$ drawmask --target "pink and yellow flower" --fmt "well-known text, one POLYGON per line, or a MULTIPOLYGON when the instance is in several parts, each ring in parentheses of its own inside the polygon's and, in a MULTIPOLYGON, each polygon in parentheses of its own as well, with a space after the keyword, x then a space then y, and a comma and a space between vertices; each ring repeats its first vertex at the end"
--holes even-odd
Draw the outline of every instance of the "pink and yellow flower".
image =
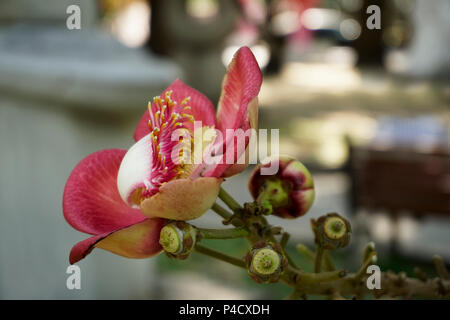
MULTIPOLYGON (((200 161, 175 161, 172 156, 175 149, 182 160, 186 144, 199 143, 208 151, 217 150, 217 143, 222 144, 221 152, 215 155, 225 159, 228 144, 234 143, 234 138, 226 135, 226 129, 249 129, 257 127, 257 97, 262 81, 261 73, 252 52, 246 46, 238 50, 229 66, 224 80, 216 117, 213 105, 204 95, 178 80, 171 84, 160 96, 155 98, 141 119, 134 133, 135 144, 128 150, 114 149, 99 151, 88 156, 77 165, 69 176, 63 195, 63 211, 66 219, 75 229, 93 236, 78 243, 72 248, 69 259, 72 264, 82 259, 96 247, 130 258, 145 258, 160 253, 159 234, 167 219, 176 220, 188 220, 197 218, 205 213, 215 201, 224 178, 241 172, 247 165, 227 162, 212 164, 203 160, 203 152, 200 161), (209 129, 217 129, 227 139, 217 142, 213 136, 210 140, 204 138, 203 133, 209 129), (200 130, 201 141, 193 141, 191 137, 195 135, 195 130, 200 130), (186 133, 175 141, 172 136, 177 130, 186 133), (193 121, 201 121, 202 127, 196 128, 193 121)), ((233 147, 233 158, 238 160, 242 152, 233 147)), ((189 160, 196 155, 192 152, 189 160)))

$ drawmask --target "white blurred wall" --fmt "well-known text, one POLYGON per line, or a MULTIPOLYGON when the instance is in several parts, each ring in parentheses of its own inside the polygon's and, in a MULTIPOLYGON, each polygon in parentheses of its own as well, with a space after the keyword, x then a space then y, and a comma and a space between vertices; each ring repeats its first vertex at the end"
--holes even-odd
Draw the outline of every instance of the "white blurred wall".
MULTIPOLYGON (((66 1, 47 1, 48 7, 31 12, 36 1, 2 1, 0 7, 0 299, 97 299, 146 298, 158 296, 155 290, 156 278, 153 260, 128 260, 96 248, 88 258, 78 263, 81 268, 81 290, 68 290, 66 286, 68 259, 71 246, 89 236, 72 229, 62 217, 62 196, 65 182, 72 169, 86 155, 101 149, 131 146, 134 128, 152 97, 158 94, 181 73, 171 62, 152 57, 139 50, 126 48, 96 29, 68 31, 63 23, 52 24, 54 14, 64 17, 66 1)), ((89 10, 91 1, 72 1, 89 6, 81 8, 89 10)))

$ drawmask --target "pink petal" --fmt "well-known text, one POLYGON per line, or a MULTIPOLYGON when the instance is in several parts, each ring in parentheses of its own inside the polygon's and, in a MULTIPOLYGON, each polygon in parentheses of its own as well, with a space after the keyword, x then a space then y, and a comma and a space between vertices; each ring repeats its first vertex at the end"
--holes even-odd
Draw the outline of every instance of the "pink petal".
POLYGON ((133 225, 111 232, 104 233, 100 235, 93 236, 78 243, 73 247, 70 253, 69 260, 70 264, 76 263, 87 256, 95 247, 101 248, 124 257, 131 258, 147 258, 159 253, 162 249, 159 243, 160 230, 164 226, 165 220, 157 218, 148 219, 133 225))
MULTIPOLYGON (((165 89, 161 95, 164 95, 166 91, 173 90, 172 99, 176 101, 180 105, 182 100, 190 96, 190 100, 188 104, 191 108, 190 114, 193 115, 196 121, 202 121, 202 126, 216 126, 216 119, 214 107, 210 100, 201 93, 182 82, 181 80, 177 79, 166 89, 165 89)), ((146 111, 141 118, 135 131, 134 136, 135 142, 151 132, 148 126, 148 122, 150 119, 148 110, 146 111)))
MULTIPOLYGON (((222 92, 218 107, 218 129, 222 131, 224 139, 224 145, 223 149, 225 152, 222 164, 201 169, 203 176, 223 177, 227 177, 238 173, 245 169, 246 165, 240 165, 235 162, 238 160, 247 148, 239 151, 235 146, 234 164, 226 164, 225 160, 227 147, 233 142, 234 137, 227 137, 226 129, 242 129, 244 132, 251 128, 257 129, 258 109, 257 97, 262 83, 262 75, 254 55, 248 47, 243 47, 238 50, 229 66, 223 82, 222 92)), ((246 138, 245 144, 246 148, 250 140, 246 138)))
POLYGON ((276 215, 277 216, 288 219, 294 219, 300 216, 302 216, 308 212, 314 200, 315 193, 313 188, 307 188, 302 190, 294 190, 289 194, 290 202, 289 206, 282 208, 277 210, 276 215))
MULTIPOLYGON (((245 143, 245 153, 246 159, 244 164, 237 163, 237 159, 241 157, 243 152, 238 149, 236 140, 234 147, 234 159, 235 163, 230 165, 224 164, 217 166, 210 174, 211 176, 230 177, 234 175, 238 174, 246 169, 248 165, 249 161, 249 140, 250 139, 246 138, 245 143)), ((258 113, 258 102, 256 96, 248 105, 249 122, 251 128, 257 129, 258 113)), ((227 149, 233 141, 228 139, 225 144, 224 149, 227 152, 231 152, 228 150, 233 150, 233 149, 227 149)))
POLYGON ((117 187, 117 175, 120 164, 127 150, 115 149, 109 149, 96 152, 83 159, 74 169, 69 177, 64 190, 63 199, 63 210, 65 218, 71 226, 80 231, 91 234, 97 235, 113 231, 136 223, 146 219, 139 210, 133 209, 123 202, 119 194, 117 187))
POLYGON ((69 262, 70 264, 74 264, 86 257, 92 250, 94 247, 95 243, 96 243, 108 235, 110 233, 106 233, 101 235, 93 236, 75 244, 72 248, 69 257, 69 262))
POLYGON ((221 97, 219 102, 217 115, 218 121, 218 128, 224 133, 227 128, 241 128, 245 130, 251 127, 248 106, 251 101, 258 95, 262 82, 262 75, 254 55, 248 47, 242 47, 236 53, 232 61, 228 67, 227 73, 224 79, 221 97))

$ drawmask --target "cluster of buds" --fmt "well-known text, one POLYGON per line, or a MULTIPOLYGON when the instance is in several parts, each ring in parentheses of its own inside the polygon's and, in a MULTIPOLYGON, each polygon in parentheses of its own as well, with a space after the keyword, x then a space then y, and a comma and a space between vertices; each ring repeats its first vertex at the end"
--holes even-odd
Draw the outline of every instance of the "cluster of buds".
POLYGON ((253 246, 251 250, 247 254, 245 258, 246 263, 249 275, 251 279, 258 283, 264 283, 277 282, 281 274, 288 263, 279 244, 275 244, 263 242, 259 242, 253 246))
POLYGON ((287 156, 276 156, 270 158, 255 168, 249 180, 249 191, 255 200, 264 210, 264 214, 272 214, 284 218, 296 218, 305 214, 310 208, 314 200, 315 195, 313 179, 309 171, 302 163, 291 157, 287 156), (277 166, 278 170, 276 174, 272 175, 266 175, 262 174, 262 169, 277 166))
POLYGON ((336 213, 330 213, 317 219, 311 219, 311 223, 312 227, 315 237, 315 241, 317 245, 327 250, 333 250, 339 248, 345 247, 349 243, 351 236, 351 226, 349 222, 343 217, 336 213))
POLYGON ((167 224, 161 229, 159 242, 163 248, 165 252, 168 257, 183 260, 187 258, 195 245, 197 233, 197 231, 194 227, 187 223, 183 221, 174 221, 167 224))

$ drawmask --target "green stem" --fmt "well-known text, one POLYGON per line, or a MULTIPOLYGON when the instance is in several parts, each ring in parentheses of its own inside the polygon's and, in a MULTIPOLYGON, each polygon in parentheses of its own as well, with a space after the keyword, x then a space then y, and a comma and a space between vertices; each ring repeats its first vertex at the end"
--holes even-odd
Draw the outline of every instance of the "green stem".
MULTIPOLYGON (((298 244, 297 247, 298 252, 303 255, 308 259, 313 262, 315 262, 315 253, 309 249, 309 248, 302 244, 298 244)), ((336 270, 334 263, 330 254, 328 251, 325 251, 323 257, 326 271, 332 271, 336 270)))
POLYGON ((220 205, 216 203, 214 203, 211 209, 221 216, 224 220, 225 225, 230 223, 236 227, 240 227, 244 226, 244 223, 237 217, 232 213, 231 213, 226 209, 220 205))
MULTIPOLYGON (((318 246, 316 254, 303 245, 297 246, 298 251, 310 259, 315 261, 315 273, 306 273, 295 268, 290 263, 281 274, 281 281, 295 290, 289 298, 303 297, 307 294, 315 294, 329 296, 334 298, 349 295, 362 297, 368 294, 372 294, 376 297, 384 296, 399 297, 445 298, 450 300, 450 281, 443 279, 448 277, 448 273, 440 258, 435 259, 435 263, 441 278, 420 280, 406 277, 405 273, 395 274, 388 271, 381 274, 382 289, 375 291, 370 290, 361 279, 365 277, 367 268, 371 263, 375 263, 376 253, 373 244, 369 244, 364 253, 365 259, 358 273, 346 275, 345 269, 325 272, 319 272, 322 268, 322 261, 327 270, 335 267, 331 263, 331 259, 322 247, 318 246), (330 258, 330 261, 325 260, 330 258)), ((222 188, 219 193, 219 198, 234 212, 232 213, 217 204, 213 205, 213 210, 226 220, 238 227, 246 225, 248 229, 248 240, 253 244, 260 241, 270 241, 278 243, 272 233, 262 234, 259 229, 252 226, 259 225, 267 229, 271 228, 264 216, 248 218, 241 213, 242 207, 222 188)), ((245 269, 246 265, 245 261, 197 244, 194 249, 200 253, 245 269)), ((285 247, 288 239, 284 236, 281 242, 285 247)))
POLYGON ((200 253, 219 260, 223 261, 242 268, 247 269, 246 266, 245 262, 241 259, 236 258, 222 253, 206 247, 199 244, 195 245, 195 250, 200 253))
POLYGON ((314 252, 312 252, 309 248, 302 244, 297 244, 297 248, 296 246, 298 252, 303 255, 310 260, 313 261, 315 260, 315 256, 314 252))
POLYGON ((286 258, 287 259, 289 264, 293 267, 297 269, 298 269, 298 268, 291 256, 289 255, 287 251, 283 249, 284 250, 284 254, 286 258))
POLYGON ((363 255, 363 262, 364 262, 368 259, 370 254, 375 251, 375 246, 374 242, 370 241, 366 246, 363 255))
POLYGON ((285 248, 290 237, 290 234, 286 232, 284 232, 281 238, 280 243, 280 244, 283 249, 285 248))
POLYGON ((280 240, 280 245, 282 248, 285 256, 288 261, 289 264, 295 268, 298 269, 294 261, 287 251, 286 248, 287 242, 289 241, 290 235, 289 233, 285 232, 284 232, 280 240))
POLYGON ((241 227, 237 228, 225 229, 211 229, 197 228, 198 232, 199 231, 201 236, 206 239, 226 239, 243 238, 248 236, 248 232, 245 228, 241 227))
POLYGON ((324 259, 325 267, 327 271, 334 271, 336 269, 333 261, 329 251, 326 251, 324 254, 324 259))
POLYGON ((231 213, 223 207, 220 205, 216 203, 214 203, 211 209, 214 211, 223 218, 223 219, 228 220, 232 217, 232 213, 231 213))
POLYGON ((230 209, 234 212, 242 208, 240 204, 229 194, 222 188, 220 188, 218 196, 230 209))
POLYGON ((317 248, 315 259, 314 272, 317 273, 321 272, 322 262, 323 258, 324 250, 322 246, 318 245, 317 248))

